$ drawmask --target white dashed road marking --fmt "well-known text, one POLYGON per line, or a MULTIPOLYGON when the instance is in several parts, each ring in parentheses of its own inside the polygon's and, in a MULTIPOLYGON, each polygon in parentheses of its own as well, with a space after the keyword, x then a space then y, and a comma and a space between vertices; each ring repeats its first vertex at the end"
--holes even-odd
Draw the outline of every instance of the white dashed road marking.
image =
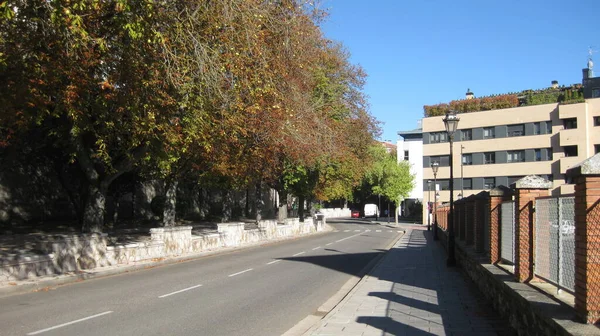
POLYGON ((293 255, 294 256, 296 256, 304 254, 306 252, 302 251, 304 252, 300 252, 293 255))
POLYGON ((229 275, 229 277, 231 277, 247 272, 254 270, 251 268, 240 272, 239 272, 232 274, 229 275))
POLYGON ((316 250, 321 248, 321 246, 317 247, 316 247, 311 250, 316 250))
POLYGON ((280 260, 276 260, 272 261, 266 264, 269 265, 282 261, 280 260))
POLYGON ((81 322, 98 317, 112 313, 114 312, 112 311, 107 311, 102 313, 101 313, 83 318, 69 322, 58 325, 44 329, 29 333, 26 335, 35 335, 39 334, 56 329, 70 325, 81 322))
POLYGON ((381 230, 376 230, 376 232, 381 232, 381 230))
POLYGON ((166 297, 183 292, 203 286, 201 285, 203 284, 198 284, 200 285, 197 285, 180 290, 170 293, 160 296, 157 298, 162 298, 166 297))

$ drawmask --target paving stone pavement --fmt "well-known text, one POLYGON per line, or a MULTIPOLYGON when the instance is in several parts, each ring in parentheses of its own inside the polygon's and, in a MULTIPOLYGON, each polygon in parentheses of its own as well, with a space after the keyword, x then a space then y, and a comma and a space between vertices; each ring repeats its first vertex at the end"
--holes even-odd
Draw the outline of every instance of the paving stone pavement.
POLYGON ((485 301, 469 279, 456 268, 448 268, 445 263, 446 255, 440 244, 433 241, 431 232, 422 226, 408 225, 399 227, 407 231, 404 235, 369 274, 353 290, 342 302, 320 322, 317 328, 310 331, 305 335, 317 336, 334 335, 359 336, 384 335, 499 335, 503 336, 516 335, 515 331, 509 327, 507 321, 497 316, 490 304, 485 301))

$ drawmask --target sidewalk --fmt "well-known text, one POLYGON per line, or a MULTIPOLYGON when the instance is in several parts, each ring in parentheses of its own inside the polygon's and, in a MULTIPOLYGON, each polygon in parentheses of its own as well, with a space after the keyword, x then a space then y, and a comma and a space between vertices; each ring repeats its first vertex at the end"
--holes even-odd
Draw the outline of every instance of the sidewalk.
POLYGON ((488 303, 484 301, 474 287, 457 268, 448 268, 445 264, 446 254, 440 244, 433 241, 431 232, 426 230, 426 226, 414 225, 398 225, 407 232, 367 276, 365 276, 346 298, 312 329, 304 334, 313 336, 336 335, 500 335, 516 335, 505 320, 499 318, 488 303))

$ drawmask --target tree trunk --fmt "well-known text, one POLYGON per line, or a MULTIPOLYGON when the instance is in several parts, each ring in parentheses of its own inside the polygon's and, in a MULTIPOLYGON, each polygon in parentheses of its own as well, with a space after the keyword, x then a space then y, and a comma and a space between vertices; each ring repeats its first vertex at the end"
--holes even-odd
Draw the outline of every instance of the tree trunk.
POLYGON ((176 181, 172 181, 174 182, 166 183, 165 188, 166 188, 164 209, 163 210, 163 226, 169 227, 175 226, 176 214, 176 200, 177 188, 178 182, 176 181))
POLYGON ((249 197, 250 193, 248 188, 246 188, 245 206, 244 213, 244 214, 246 218, 250 218, 251 217, 250 208, 250 202, 249 197))
POLYGON ((229 189, 225 189, 227 190, 222 191, 222 222, 225 223, 229 221, 231 219, 232 215, 232 201, 231 192, 229 189))
POLYGON ((298 212, 299 220, 300 222, 304 222, 304 203, 305 199, 304 196, 299 196, 298 212))
POLYGON ((262 184, 260 181, 256 183, 255 196, 256 221, 257 220, 258 221, 262 219, 262 212, 264 207, 264 203, 262 197, 262 184))
POLYGON ((82 232, 87 233, 98 233, 102 232, 104 221, 105 211, 106 195, 106 191, 91 184, 88 188, 88 195, 87 193, 83 214, 82 232))

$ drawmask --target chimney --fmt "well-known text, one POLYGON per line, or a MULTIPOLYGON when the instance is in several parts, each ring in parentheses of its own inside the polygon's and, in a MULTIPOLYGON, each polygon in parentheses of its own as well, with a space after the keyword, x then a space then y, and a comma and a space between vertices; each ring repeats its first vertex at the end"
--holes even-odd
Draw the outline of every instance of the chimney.
POLYGON ((558 88, 558 82, 557 80, 553 80, 551 83, 551 87, 555 89, 558 88))
POLYGON ((473 99, 474 97, 473 91, 472 93, 469 88, 466 93, 466 99, 473 99))

